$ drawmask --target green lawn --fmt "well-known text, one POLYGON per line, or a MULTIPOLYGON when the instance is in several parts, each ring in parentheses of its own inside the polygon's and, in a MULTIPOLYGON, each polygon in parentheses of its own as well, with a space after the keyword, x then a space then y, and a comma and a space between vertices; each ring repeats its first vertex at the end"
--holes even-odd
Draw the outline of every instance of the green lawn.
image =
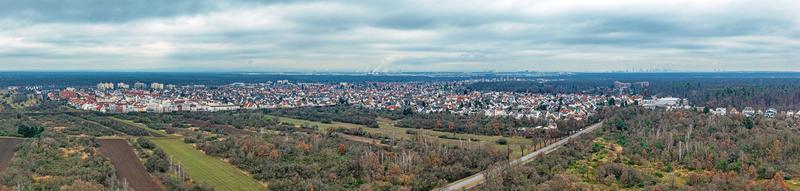
POLYGON ((172 137, 162 137, 160 138, 148 138, 152 141, 167 154, 182 165, 186 170, 188 175, 194 180, 208 185, 212 187, 216 190, 266 190, 266 187, 258 181, 241 171, 237 168, 217 158, 206 155, 200 151, 176 138, 172 137))
MULTIPOLYGON (((458 133, 443 132, 426 129, 412 129, 417 131, 426 138, 433 139, 445 144, 456 145, 470 143, 468 142, 477 143, 470 141, 464 141, 449 139, 439 138, 440 135, 445 135, 462 138, 467 140, 472 139, 480 140, 481 143, 494 146, 498 150, 505 150, 510 147, 512 151, 512 157, 521 157, 522 153, 519 145, 526 145, 526 153, 531 152, 533 143, 532 140, 517 136, 511 137, 493 136, 458 133), (509 145, 501 145, 495 144, 495 141, 501 138, 508 140, 509 145)), ((291 123, 297 125, 314 125, 318 126, 320 131, 324 132, 329 128, 333 127, 352 128, 361 128, 370 133, 383 134, 398 139, 411 139, 412 135, 405 133, 410 129, 394 126, 392 121, 388 119, 378 119, 379 127, 381 128, 369 128, 365 126, 356 124, 336 122, 333 122, 329 124, 324 123, 278 116, 269 116, 272 117, 278 118, 279 121, 291 123)))

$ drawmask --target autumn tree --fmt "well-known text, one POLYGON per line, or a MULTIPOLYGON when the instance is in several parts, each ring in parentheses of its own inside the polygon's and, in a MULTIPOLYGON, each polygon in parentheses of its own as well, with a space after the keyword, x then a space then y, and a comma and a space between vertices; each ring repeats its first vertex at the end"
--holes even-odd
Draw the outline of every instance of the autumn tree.
POLYGON ((346 152, 346 146, 342 143, 338 145, 338 152, 340 155, 344 155, 346 152))

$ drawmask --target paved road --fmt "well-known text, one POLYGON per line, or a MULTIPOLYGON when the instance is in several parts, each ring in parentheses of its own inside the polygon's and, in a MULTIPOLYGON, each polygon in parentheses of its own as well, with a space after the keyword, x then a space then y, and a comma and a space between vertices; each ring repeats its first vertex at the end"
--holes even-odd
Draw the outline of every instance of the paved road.
MULTIPOLYGON (((581 135, 592 131, 602 126, 602 122, 592 125, 574 134, 538 150, 528 154, 518 159, 511 161, 510 166, 522 165, 531 161, 537 157, 537 156, 547 154, 557 149, 565 144, 571 139, 575 138, 581 135)), ((452 183, 442 188, 436 190, 444 191, 465 190, 471 188, 480 184, 485 181, 484 173, 487 171, 485 170, 476 174, 461 180, 452 183)))

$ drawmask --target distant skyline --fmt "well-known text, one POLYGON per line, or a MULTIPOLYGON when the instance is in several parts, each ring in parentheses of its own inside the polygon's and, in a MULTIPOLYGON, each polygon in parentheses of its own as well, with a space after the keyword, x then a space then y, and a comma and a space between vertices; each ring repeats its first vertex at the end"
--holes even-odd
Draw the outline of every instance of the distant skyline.
POLYGON ((704 71, 800 71, 800 0, 757 1, 709 0, 705 1, 689 0, 656 1, 636 0, 583 1, 579 0, 505 1, 348 1, 173 0, 165 1, 133 0, 73 0, 69 1, 0 1, 0 71, 164 71, 187 72, 409 72, 554 71, 595 72, 642 70, 704 71))

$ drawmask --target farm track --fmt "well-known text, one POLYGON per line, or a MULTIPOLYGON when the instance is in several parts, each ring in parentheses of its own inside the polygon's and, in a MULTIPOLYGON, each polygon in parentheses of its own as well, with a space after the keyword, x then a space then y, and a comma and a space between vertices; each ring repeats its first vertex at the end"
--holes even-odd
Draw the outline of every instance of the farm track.
POLYGON ((23 141, 22 139, 10 138, 0 138, 0 172, 1 172, 7 168, 10 162, 14 155, 15 150, 17 145, 23 141))
POLYGON ((128 182, 130 188, 136 191, 151 191, 164 190, 158 183, 146 170, 126 140, 118 139, 99 139, 97 140, 100 145, 100 151, 102 155, 109 158, 117 171, 116 173, 118 177, 128 182))

